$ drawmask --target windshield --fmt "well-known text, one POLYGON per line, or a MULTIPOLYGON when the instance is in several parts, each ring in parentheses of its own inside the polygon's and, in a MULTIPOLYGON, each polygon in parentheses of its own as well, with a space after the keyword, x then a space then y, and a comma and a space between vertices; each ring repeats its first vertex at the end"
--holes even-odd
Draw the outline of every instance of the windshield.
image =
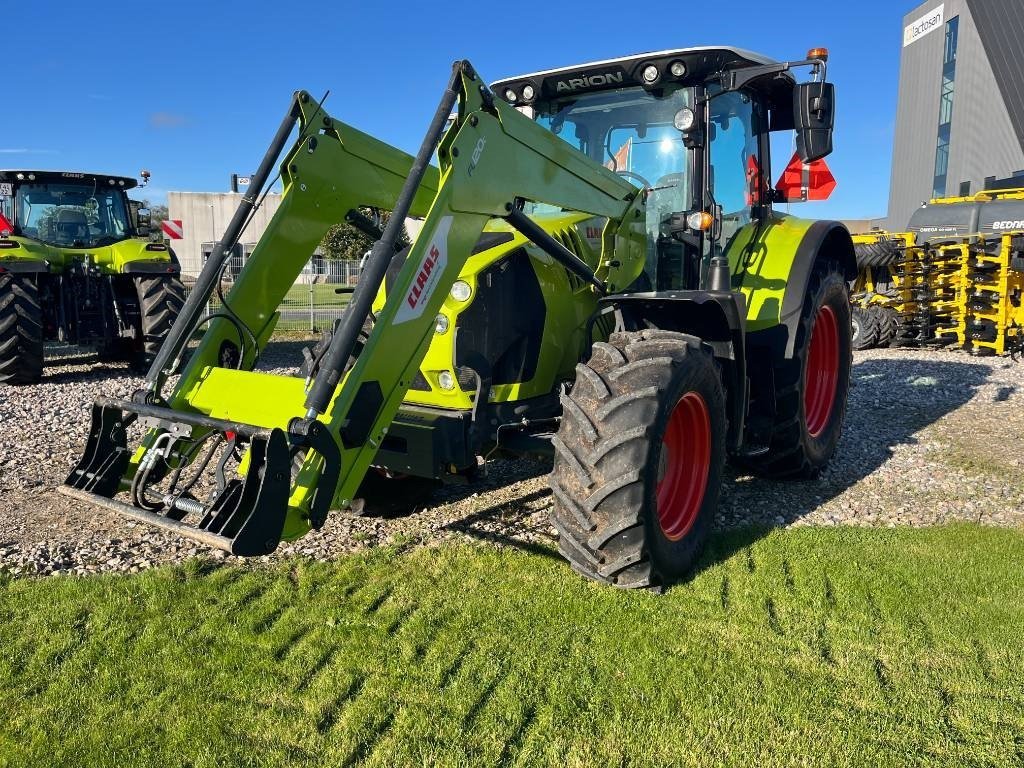
MULTIPOLYGON (((535 117, 537 122, 597 162, 622 176, 636 186, 648 190, 647 209, 648 243, 652 253, 659 236, 666 234, 670 214, 688 211, 691 207, 688 153, 683 143, 682 133, 674 127, 674 118, 679 111, 692 105, 692 88, 671 87, 655 93, 639 88, 630 88, 586 94, 541 105, 535 117)), ((550 206, 534 205, 533 211, 551 210, 550 206)))
POLYGON ((59 247, 80 248, 99 247, 112 244, 131 236, 123 191, 119 189, 105 189, 96 184, 78 184, 26 183, 18 186, 15 197, 16 224, 21 234, 59 247))

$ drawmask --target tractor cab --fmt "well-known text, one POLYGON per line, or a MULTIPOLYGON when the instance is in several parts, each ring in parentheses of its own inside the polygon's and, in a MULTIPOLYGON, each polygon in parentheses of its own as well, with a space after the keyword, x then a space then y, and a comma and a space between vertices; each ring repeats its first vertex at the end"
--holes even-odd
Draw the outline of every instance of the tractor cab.
MULTIPOLYGON (((770 183, 769 131, 814 128, 801 115, 799 97, 804 95, 785 65, 751 52, 730 48, 690 48, 647 54, 531 74, 499 81, 493 85, 496 94, 587 156, 645 191, 648 241, 647 278, 659 290, 698 288, 710 257, 729 253, 740 233, 752 222, 765 217, 775 196, 770 183)), ((831 86, 822 82, 815 91, 821 113, 814 116, 829 132, 827 146, 814 147, 817 157, 803 158, 808 164, 831 151, 831 86)), ((823 66, 828 53, 818 48, 807 57, 823 66)))
POLYGON ((135 209, 126 191, 137 186, 135 178, 66 172, 14 170, 0 172, 0 230, 60 249, 89 249, 108 246, 141 234, 139 223, 133 213, 135 209))

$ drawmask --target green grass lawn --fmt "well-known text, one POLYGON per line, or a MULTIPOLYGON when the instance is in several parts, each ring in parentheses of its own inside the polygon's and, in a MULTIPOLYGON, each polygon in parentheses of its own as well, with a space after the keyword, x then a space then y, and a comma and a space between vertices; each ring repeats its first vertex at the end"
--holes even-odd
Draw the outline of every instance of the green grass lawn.
MULTIPOLYGON (((349 302, 351 293, 336 294, 336 289, 343 286, 336 284, 319 284, 296 284, 291 286, 277 310, 282 313, 275 330, 290 333, 301 333, 306 336, 317 335, 311 330, 311 326, 319 332, 332 326, 340 311, 349 302), (309 311, 312 303, 312 317, 309 311)), ((217 302, 215 298, 210 305, 216 310, 217 302)))
POLYGON ((766 534, 747 530, 719 535, 699 575, 663 595, 619 592, 585 583, 546 550, 527 552, 465 545, 359 555, 328 564, 300 563, 253 570, 196 563, 134 576, 0 581, 0 765, 190 765, 517 765, 598 766, 641 765, 1019 765, 1024 759, 1024 585, 1022 532, 962 526, 923 530, 797 529, 766 534))
POLYGON ((336 284, 315 284, 311 285, 298 284, 291 286, 280 307, 292 309, 308 309, 310 304, 310 289, 312 289, 312 300, 315 308, 321 307, 340 306, 348 303, 351 293, 337 294, 336 289, 343 286, 336 284))

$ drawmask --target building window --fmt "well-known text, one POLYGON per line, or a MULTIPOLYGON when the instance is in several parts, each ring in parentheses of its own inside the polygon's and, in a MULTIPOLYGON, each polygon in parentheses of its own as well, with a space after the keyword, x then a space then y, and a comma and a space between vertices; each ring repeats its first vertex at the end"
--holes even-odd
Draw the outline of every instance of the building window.
POLYGON ((946 27, 939 109, 939 122, 938 126, 932 197, 944 197, 946 192, 954 98, 958 33, 958 16, 947 21, 946 27))

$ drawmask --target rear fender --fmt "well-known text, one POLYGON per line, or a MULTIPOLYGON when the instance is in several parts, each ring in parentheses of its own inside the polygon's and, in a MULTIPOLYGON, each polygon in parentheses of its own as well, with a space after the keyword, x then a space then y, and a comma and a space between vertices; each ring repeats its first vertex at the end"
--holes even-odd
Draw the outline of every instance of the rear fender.
POLYGON ((741 290, 747 300, 747 326, 750 331, 766 330, 781 324, 787 328, 786 357, 792 357, 803 302, 813 269, 819 258, 829 257, 839 264, 846 280, 851 281, 857 277, 856 261, 851 237, 843 224, 833 221, 811 221, 788 216, 776 215, 765 223, 750 225, 739 233, 727 249, 732 275, 732 288, 741 290))
POLYGON ((834 260, 840 266, 845 280, 849 282, 857 278, 856 259, 851 237, 845 226, 834 221, 819 221, 812 224, 797 250, 782 304, 781 321, 787 328, 786 358, 791 358, 794 353, 795 341, 806 294, 814 266, 822 259, 834 260))

